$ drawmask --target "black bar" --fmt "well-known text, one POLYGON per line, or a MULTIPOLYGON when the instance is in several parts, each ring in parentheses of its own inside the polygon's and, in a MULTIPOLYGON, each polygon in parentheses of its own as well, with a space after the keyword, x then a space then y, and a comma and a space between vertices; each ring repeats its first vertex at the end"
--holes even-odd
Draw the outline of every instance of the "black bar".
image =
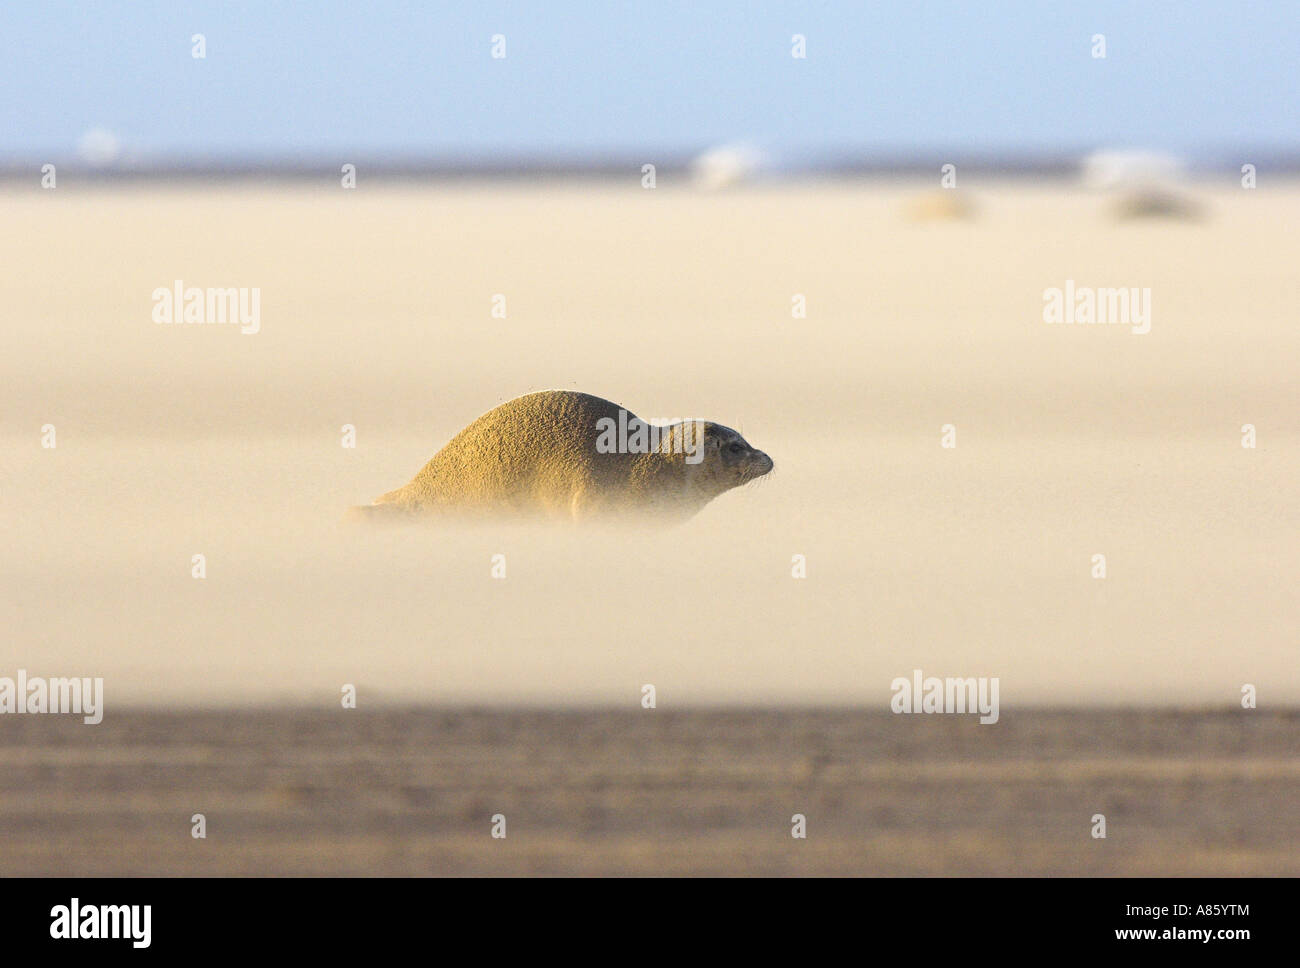
MULTIPOLYGON (((553 947, 578 952, 656 949, 666 957, 700 933, 735 950, 763 952, 776 940, 805 948, 808 954, 842 942, 863 955, 938 956, 1094 951, 1242 953, 1258 942, 1285 944, 1291 929, 1282 922, 1294 904, 1295 879, 691 879, 547 880, 544 884, 524 879, 103 879, 10 879, 1 882, 0 927, 6 952, 91 954, 112 950, 170 955, 290 951, 297 956, 383 952, 393 945, 416 943, 433 958, 465 944, 484 955, 510 940, 532 943, 538 955, 553 947), (71 901, 76 897, 81 925, 99 924, 101 906, 141 905, 140 916, 118 932, 143 941, 143 905, 149 905, 148 945, 136 948, 133 938, 56 938, 50 935, 70 925, 71 901)), ((122 912, 110 911, 108 931, 122 912)))

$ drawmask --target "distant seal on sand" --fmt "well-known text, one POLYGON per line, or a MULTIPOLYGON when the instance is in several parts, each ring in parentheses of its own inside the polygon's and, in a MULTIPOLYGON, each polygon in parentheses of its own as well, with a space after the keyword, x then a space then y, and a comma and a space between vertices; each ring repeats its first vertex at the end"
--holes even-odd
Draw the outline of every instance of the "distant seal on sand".
POLYGON ((371 506, 352 509, 351 517, 368 518, 434 513, 529 513, 577 519, 637 510, 687 519, 719 494, 769 473, 774 462, 732 429, 702 419, 652 425, 610 401, 581 392, 551 389, 515 398, 480 416, 439 451, 406 486, 382 495, 371 506))

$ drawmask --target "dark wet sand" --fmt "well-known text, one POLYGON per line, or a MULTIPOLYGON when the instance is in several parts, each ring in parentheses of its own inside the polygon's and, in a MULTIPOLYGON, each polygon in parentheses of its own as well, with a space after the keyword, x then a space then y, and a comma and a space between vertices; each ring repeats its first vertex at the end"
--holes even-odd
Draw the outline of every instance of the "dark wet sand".
POLYGON ((514 712, 390 709, 362 711, 115 712, 95 728, 61 715, 0 717, 0 875, 363 875, 588 874, 927 875, 1300 875, 1300 712, 1005 711, 995 726, 956 716, 906 716, 848 711, 514 712), (807 815, 808 839, 791 839, 790 817, 807 815), (206 814, 208 839, 191 839, 190 817, 206 814), (1108 839, 1089 836, 1094 813, 1107 815, 1108 839), (490 837, 491 817, 507 816, 507 839, 490 837))

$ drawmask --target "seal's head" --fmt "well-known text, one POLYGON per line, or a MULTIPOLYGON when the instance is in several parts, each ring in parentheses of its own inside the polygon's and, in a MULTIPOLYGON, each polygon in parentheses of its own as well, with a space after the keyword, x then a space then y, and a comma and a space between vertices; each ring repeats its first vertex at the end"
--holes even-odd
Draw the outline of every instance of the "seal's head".
POLYGON ((717 494, 752 481, 769 473, 775 467, 772 459, 765 453, 754 448, 735 430, 715 423, 704 422, 703 458, 694 473, 697 486, 717 494))
POLYGON ((634 501, 657 510, 677 509, 689 517, 722 493, 760 478, 774 469, 773 461, 768 455, 754 448, 736 430, 701 419, 691 419, 658 428, 658 443, 648 456, 638 460, 630 475, 630 490, 635 496, 634 501))

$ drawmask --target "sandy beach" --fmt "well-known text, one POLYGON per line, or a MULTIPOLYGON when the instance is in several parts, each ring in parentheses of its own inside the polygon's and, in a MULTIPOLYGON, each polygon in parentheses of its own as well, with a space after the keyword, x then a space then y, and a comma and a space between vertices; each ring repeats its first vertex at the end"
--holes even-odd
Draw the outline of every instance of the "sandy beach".
POLYGON ((712 195, 631 184, 438 185, 346 191, 333 186, 6 189, 0 276, 4 555, 0 556, 7 662, 41 675, 104 675, 110 704, 332 703, 344 681, 359 685, 363 701, 624 705, 654 682, 665 704, 797 702, 881 706, 896 675, 1000 675, 1006 705, 1236 705, 1242 684, 1254 683, 1265 706, 1300 703, 1297 600, 1300 361, 1292 226, 1300 212, 1300 190, 1200 189, 1204 219, 1115 222, 1094 194, 1008 182, 970 187, 976 218, 915 224, 904 213, 920 187, 892 182, 766 187, 712 195), (588 533, 510 525, 374 534, 343 529, 342 511, 405 483, 459 428, 504 399, 544 387, 586 389, 649 417, 705 416, 738 428, 777 462, 771 478, 716 500, 683 531, 588 533), (1044 324, 1042 290, 1065 283, 1152 288, 1152 331, 1044 324), (150 294, 179 278, 189 285, 261 288, 261 329, 154 324, 150 294), (490 578, 491 555, 506 555, 507 579, 490 578), (791 318, 792 295, 806 295, 807 319, 791 318), (793 555, 805 555, 808 578, 791 579, 793 555), (1258 428, 1256 449, 1240 446, 1246 423, 1258 428), (493 295, 505 295, 507 319, 491 317, 493 295), (204 554, 207 578, 191 578, 193 555, 204 554), (57 448, 41 447, 44 425, 56 427, 57 448), (343 425, 356 427, 356 448, 341 447, 343 425), (1091 577, 1097 553, 1106 555, 1107 578, 1091 577), (940 447, 950 423, 957 447, 940 447))
POLYGON ((0 866, 6 875, 481 875, 1268 876, 1300 874, 1300 767, 1295 748, 1297 714, 1058 711, 1016 714, 989 728, 960 717, 798 710, 607 713, 402 710, 377 712, 123 713, 93 729, 54 717, 22 716, 0 734, 0 866), (207 838, 191 837, 191 817, 204 815, 207 838), (791 837, 793 815, 804 815, 806 839, 791 837), (1092 837, 1095 814, 1106 816, 1106 839, 1092 837), (505 817, 505 838, 492 838, 493 817, 505 817))
POLYGON ((770 184, 714 194, 604 182, 221 185, 82 185, 69 176, 54 190, 0 186, 0 306, 0 479, 2 675, 104 677, 105 721, 92 728, 66 717, 0 716, 0 819, 4 873, 1298 873, 1300 542, 1300 355, 1294 237, 1300 186, 1194 185, 1202 217, 1116 221, 1101 198, 1063 184, 967 179, 972 218, 916 222, 907 212, 925 187, 897 180, 770 184), (718 499, 686 526, 577 529, 506 522, 377 530, 344 526, 343 510, 403 484, 461 427, 504 400, 541 388, 584 389, 650 417, 706 417, 736 428, 776 460, 772 476, 718 499), (890 715, 891 682, 920 668, 926 675, 999 678, 1002 719, 890 715), (1151 289, 1150 328, 1045 324, 1044 290, 1067 285, 1151 289), (259 328, 154 323, 152 293, 174 285, 260 289, 259 328), (788 817, 804 807, 815 833, 792 854, 788 817), (187 817, 206 808, 215 834, 196 854, 187 817), (485 836, 498 808, 514 823, 507 848, 485 836), (1117 817, 1102 846, 1086 834, 1091 812, 1117 817), (339 708, 344 684, 356 687, 358 709, 339 708), (640 709, 644 685, 656 687, 657 709, 640 709))

